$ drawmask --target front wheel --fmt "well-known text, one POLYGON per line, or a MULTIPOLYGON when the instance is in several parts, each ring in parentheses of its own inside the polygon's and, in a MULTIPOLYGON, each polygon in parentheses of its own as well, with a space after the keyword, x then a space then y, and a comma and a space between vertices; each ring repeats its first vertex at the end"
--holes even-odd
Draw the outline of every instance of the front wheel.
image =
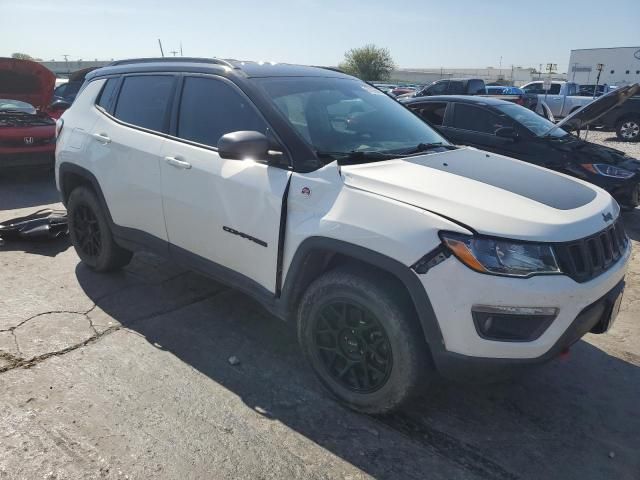
POLYGON ((392 286, 371 280, 371 276, 356 271, 336 270, 327 273, 312 283, 304 294, 298 313, 298 337, 303 352, 323 385, 344 404, 355 410, 371 414, 380 414, 399 408, 414 396, 434 373, 429 361, 426 343, 417 319, 400 295, 392 293, 392 286))
POLYGON ((636 141, 640 140, 640 118, 628 118, 622 120, 617 124, 616 129, 616 134, 619 139, 623 141, 636 141))
POLYGON ((70 236, 75 249, 81 260, 91 269, 100 272, 104 272, 118 269, 128 264, 132 257, 132 252, 124 249, 115 243, 105 214, 94 192, 85 186, 80 186, 71 192, 67 205, 70 236))

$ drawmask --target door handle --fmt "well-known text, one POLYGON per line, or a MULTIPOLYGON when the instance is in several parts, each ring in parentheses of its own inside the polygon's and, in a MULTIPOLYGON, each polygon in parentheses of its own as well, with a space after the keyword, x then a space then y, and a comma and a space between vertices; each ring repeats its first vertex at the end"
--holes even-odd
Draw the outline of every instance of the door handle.
POLYGON ((107 134, 101 133, 94 133, 90 135, 99 142, 103 144, 104 145, 111 143, 111 139, 107 134))
POLYGON ((177 157, 170 156, 166 156, 165 161, 169 164, 177 168, 188 169, 189 169, 193 166, 188 162, 183 160, 177 157))

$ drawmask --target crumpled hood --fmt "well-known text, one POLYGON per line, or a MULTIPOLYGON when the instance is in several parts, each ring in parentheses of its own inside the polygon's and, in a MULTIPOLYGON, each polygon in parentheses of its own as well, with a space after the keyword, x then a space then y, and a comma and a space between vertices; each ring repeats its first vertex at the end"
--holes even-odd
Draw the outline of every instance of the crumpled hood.
POLYGON ((610 213, 616 219, 619 213, 619 206, 607 192, 580 180, 520 161, 468 147, 451 151, 359 165, 344 166, 340 169, 346 186, 371 192, 422 208, 469 227, 479 233, 515 239, 552 242, 563 242, 585 237, 605 228, 608 223, 603 216, 610 213))
POLYGON ((10 58, 0 58, 0 98, 4 98, 23 101, 41 109, 45 109, 51 101, 55 84, 55 75, 45 67, 36 62, 28 60, 21 60, 10 58))

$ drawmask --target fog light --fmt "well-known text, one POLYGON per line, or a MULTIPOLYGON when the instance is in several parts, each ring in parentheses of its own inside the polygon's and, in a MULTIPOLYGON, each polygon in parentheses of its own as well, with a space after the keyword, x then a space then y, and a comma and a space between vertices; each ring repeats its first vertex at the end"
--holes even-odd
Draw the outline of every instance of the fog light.
POLYGON ((532 341, 540 337, 557 316, 558 309, 551 307, 523 307, 501 306, 489 306, 477 305, 472 307, 472 315, 477 333, 483 338, 491 340, 517 342, 532 341))

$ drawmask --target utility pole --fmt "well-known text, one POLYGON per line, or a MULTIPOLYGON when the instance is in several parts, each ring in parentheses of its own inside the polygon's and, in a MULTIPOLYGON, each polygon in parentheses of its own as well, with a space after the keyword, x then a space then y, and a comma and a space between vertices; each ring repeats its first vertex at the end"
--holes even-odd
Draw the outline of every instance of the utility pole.
POLYGON ((165 55, 164 54, 162 44, 160 39, 158 39, 158 42, 161 53, 161 56, 164 58, 165 55))
POLYGON ((597 98, 596 97, 597 90, 599 83, 601 73, 604 67, 604 64, 600 63, 598 63, 596 67, 596 69, 598 72, 594 89, 593 95, 593 99, 597 98))
POLYGON ((539 64, 538 75, 538 79, 539 81, 541 77, 542 65, 542 64, 539 64))
POLYGON ((68 54, 64 54, 63 56, 65 61, 65 65, 67 70, 67 74, 69 74, 69 76, 71 72, 69 67, 68 60, 69 55, 68 54))
POLYGON ((547 100, 547 95, 549 90, 551 86, 551 79, 552 71, 557 69, 557 64, 549 63, 546 65, 547 73, 548 71, 548 76, 545 80, 543 86, 545 93, 544 101, 546 102, 547 100))
POLYGON ((180 41, 180 55, 182 58, 183 54, 182 41, 181 43, 180 41))
POLYGON ((175 57, 177 55, 178 51, 174 50, 169 52, 170 53, 175 57))

